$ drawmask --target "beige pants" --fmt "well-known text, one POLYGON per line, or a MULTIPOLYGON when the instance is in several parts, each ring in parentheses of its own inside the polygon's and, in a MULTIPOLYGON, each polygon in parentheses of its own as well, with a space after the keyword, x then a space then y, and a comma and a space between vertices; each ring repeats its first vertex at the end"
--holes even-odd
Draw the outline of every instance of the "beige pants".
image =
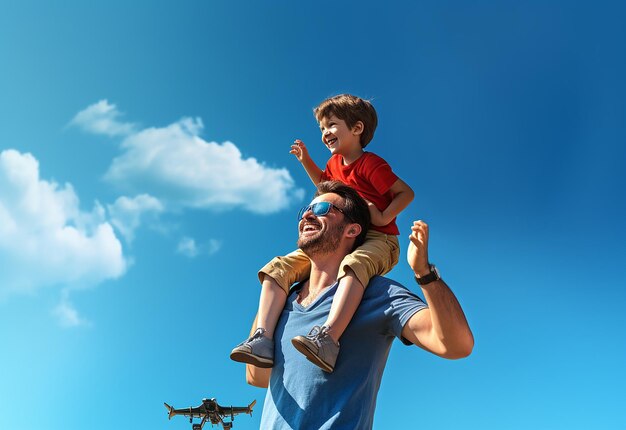
MULTIPOLYGON (((399 257, 399 244, 397 236, 385 234, 374 230, 369 230, 364 243, 350 254, 344 257, 339 270, 338 280, 345 276, 348 267, 353 271, 360 282, 366 287, 373 276, 386 274, 397 264, 399 257)), ((294 283, 308 279, 310 272, 310 260, 304 252, 299 249, 287 255, 274 258, 260 270, 258 275, 261 283, 264 275, 269 275, 287 292, 294 283)))

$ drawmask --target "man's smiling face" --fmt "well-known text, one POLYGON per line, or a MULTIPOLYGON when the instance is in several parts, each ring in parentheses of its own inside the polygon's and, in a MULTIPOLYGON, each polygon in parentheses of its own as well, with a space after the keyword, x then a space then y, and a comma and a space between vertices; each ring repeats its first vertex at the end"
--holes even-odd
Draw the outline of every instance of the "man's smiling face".
MULTIPOLYGON (((340 211, 333 207, 326 215, 320 216, 315 216, 311 210, 306 211, 299 223, 299 232, 298 247, 309 255, 320 253, 329 253, 338 249, 340 243, 343 230, 348 221, 340 211)), ((344 204, 343 199, 335 193, 328 193, 317 197, 310 204, 321 202, 329 202, 338 208, 342 208, 344 204)))

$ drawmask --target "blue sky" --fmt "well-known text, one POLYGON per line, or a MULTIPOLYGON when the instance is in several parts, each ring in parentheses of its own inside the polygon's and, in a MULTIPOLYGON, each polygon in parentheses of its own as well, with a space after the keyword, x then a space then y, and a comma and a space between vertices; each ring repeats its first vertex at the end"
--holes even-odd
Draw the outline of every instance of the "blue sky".
POLYGON ((505 1, 372 3, 368 2, 228 2, 224 1, 59 3, 25 1, 0 3, 0 335, 0 429, 128 428, 189 429, 185 419, 167 421, 163 401, 181 407, 197 404, 203 396, 228 404, 258 403, 254 417, 237 417, 236 429, 257 429, 265 391, 245 384, 242 366, 227 359, 231 347, 246 336, 259 299, 256 272, 269 258, 292 250, 296 239, 295 213, 313 194, 313 186, 288 149, 294 138, 303 139, 319 166, 329 157, 310 110, 327 96, 347 91, 374 100, 380 125, 369 149, 384 157, 417 194, 399 219, 403 257, 389 276, 417 291, 404 258, 411 220, 424 218, 431 226, 431 258, 462 303, 477 340, 473 355, 462 361, 444 361, 415 348, 394 345, 379 395, 374 427, 453 429, 624 429, 626 338, 625 334, 626 192, 626 8, 621 2, 505 1))

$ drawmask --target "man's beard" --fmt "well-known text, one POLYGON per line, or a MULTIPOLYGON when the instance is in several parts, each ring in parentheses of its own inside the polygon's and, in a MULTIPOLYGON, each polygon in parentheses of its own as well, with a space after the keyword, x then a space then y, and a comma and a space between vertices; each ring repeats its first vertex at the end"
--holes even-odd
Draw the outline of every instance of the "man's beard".
POLYGON ((346 224, 344 223, 332 227, 325 231, 321 230, 313 236, 299 237, 297 245, 308 256, 328 254, 338 249, 341 239, 341 234, 346 224))

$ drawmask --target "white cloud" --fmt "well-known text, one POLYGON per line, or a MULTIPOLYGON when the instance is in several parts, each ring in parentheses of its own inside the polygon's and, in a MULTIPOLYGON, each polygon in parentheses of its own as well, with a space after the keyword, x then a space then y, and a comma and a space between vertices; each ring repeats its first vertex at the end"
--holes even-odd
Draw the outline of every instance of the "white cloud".
POLYGON ((195 257, 199 254, 199 250, 193 238, 185 237, 180 240, 180 241, 177 247, 177 252, 181 254, 191 258, 195 257))
POLYGON ((106 100, 101 100, 75 115, 70 124, 77 126, 89 132, 111 136, 127 135, 131 133, 135 130, 135 125, 131 123, 120 122, 117 118, 122 115, 117 109, 116 105, 110 103, 106 100))
POLYGON ((60 186, 56 183, 39 179, 39 163, 30 153, 23 154, 13 149, 0 152, 0 297, 19 292, 31 292, 43 287, 54 285, 77 287, 91 286, 108 279, 117 278, 125 272, 127 264, 122 252, 122 247, 110 224, 104 221, 104 209, 97 203, 91 212, 80 211, 78 198, 70 183, 60 186))
POLYGON ((53 309, 52 313, 57 319, 60 325, 64 327, 90 326, 91 324, 89 321, 81 317, 76 309, 69 300, 68 291, 64 289, 60 303, 53 309))
POLYGON ((216 253, 221 249, 222 243, 222 242, 215 239, 210 239, 208 243, 206 245, 206 251, 208 255, 212 255, 216 253))
POLYGON ((201 244, 197 244, 193 238, 187 237, 183 237, 178 244, 177 248, 177 252, 188 257, 193 258, 199 255, 204 254, 210 256, 215 254, 221 249, 222 243, 221 241, 215 239, 211 239, 206 243, 201 244))
POLYGON ((272 213, 287 208, 292 201, 301 201, 305 192, 297 187, 286 168, 270 168, 254 158, 244 158, 239 149, 231 142, 218 143, 205 141, 199 135, 203 128, 202 120, 186 118, 163 128, 149 128, 126 136, 121 144, 122 154, 114 159, 104 178, 134 192, 147 193, 172 207, 200 208, 215 211, 239 208, 262 214, 272 213))
POLYGON ((132 242, 134 238, 134 232, 141 224, 143 219, 148 218, 154 218, 164 211, 164 207, 158 199, 146 194, 142 194, 131 198, 124 196, 118 198, 113 205, 107 205, 111 220, 111 223, 124 237, 128 243, 132 242))

